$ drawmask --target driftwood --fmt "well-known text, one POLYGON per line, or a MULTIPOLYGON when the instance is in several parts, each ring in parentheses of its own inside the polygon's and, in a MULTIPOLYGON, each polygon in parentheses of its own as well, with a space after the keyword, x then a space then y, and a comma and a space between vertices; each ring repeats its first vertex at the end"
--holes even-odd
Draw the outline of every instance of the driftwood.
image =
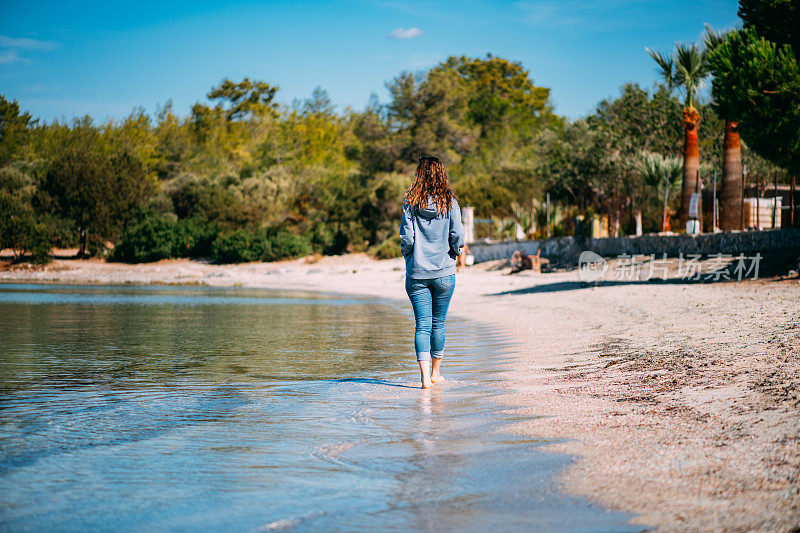
POLYGON ((541 273, 542 260, 540 256, 541 250, 537 250, 536 255, 528 255, 524 254, 517 249, 513 254, 510 263, 512 269, 510 273, 513 274, 526 270, 531 270, 538 273, 541 273))

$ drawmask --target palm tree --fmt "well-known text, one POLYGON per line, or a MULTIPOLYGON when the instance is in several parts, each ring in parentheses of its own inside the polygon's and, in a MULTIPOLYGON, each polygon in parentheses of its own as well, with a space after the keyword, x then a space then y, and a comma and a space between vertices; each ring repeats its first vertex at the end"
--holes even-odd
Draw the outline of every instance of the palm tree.
POLYGON ((681 161, 677 158, 664 157, 656 153, 642 151, 633 160, 634 169, 641 175, 645 184, 655 191, 663 206, 663 213, 661 230, 666 231, 668 226, 667 221, 667 206, 671 195, 681 189, 682 171, 681 161))
MULTIPOLYGON (((729 230, 740 229, 740 216, 742 197, 742 181, 743 177, 742 170, 741 147, 737 121, 732 120, 732 113, 725 109, 718 109, 725 120, 725 128, 723 144, 723 162, 722 179, 720 189, 720 214, 719 227, 723 230, 729 230)), ((705 49, 710 53, 725 40, 725 34, 716 31, 707 25, 703 39, 705 49)))
MULTIPOLYGON (((695 97, 709 71, 706 59, 706 51, 694 43, 687 45, 678 43, 673 55, 667 56, 657 51, 646 50, 659 66, 660 73, 670 90, 679 89, 684 93, 685 98, 682 119, 684 128, 683 181, 679 214, 680 225, 684 227, 688 218, 688 211, 690 199, 697 186, 697 178, 700 163, 697 130, 700 120, 700 114, 694 106, 695 97)), ((701 209, 698 205, 698 216, 701 209)))

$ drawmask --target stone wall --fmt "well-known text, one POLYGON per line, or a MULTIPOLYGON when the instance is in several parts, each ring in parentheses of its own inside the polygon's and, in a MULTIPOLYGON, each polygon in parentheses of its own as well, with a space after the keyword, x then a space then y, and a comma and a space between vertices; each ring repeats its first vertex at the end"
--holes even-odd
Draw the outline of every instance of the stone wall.
POLYGON ((509 259, 514 251, 518 250, 529 255, 535 255, 539 249, 542 256, 554 260, 564 260, 580 254, 572 236, 552 239, 520 241, 508 241, 487 243, 481 242, 469 243, 470 253, 475 257, 475 263, 499 259, 509 259))
POLYGON ((740 231, 695 235, 660 235, 652 234, 635 237, 604 238, 600 239, 586 239, 585 247, 580 247, 572 237, 530 241, 510 241, 489 243, 478 242, 468 245, 476 263, 492 260, 510 258, 516 249, 533 256, 540 249, 541 255, 553 261, 574 263, 582 250, 586 249, 591 250, 602 256, 607 257, 625 254, 634 255, 666 254, 670 257, 694 254, 724 254, 737 255, 783 249, 796 248, 800 251, 800 228, 753 231, 740 231))

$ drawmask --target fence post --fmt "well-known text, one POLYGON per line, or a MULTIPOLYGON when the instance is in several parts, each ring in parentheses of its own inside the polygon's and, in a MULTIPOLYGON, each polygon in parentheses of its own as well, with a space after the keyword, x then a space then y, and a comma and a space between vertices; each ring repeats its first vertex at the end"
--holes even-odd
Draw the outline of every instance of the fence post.
POLYGON ((662 228, 662 232, 666 232, 668 207, 668 202, 670 182, 668 177, 666 181, 665 190, 664 209, 663 213, 662 228))
POLYGON ((711 227, 712 233, 716 229, 718 220, 717 219, 717 203, 716 196, 717 176, 717 172, 715 169, 714 174, 713 188, 712 203, 712 229, 711 227))
POLYGON ((795 202, 795 176, 793 173, 791 177, 790 196, 790 227, 794 227, 795 202))
POLYGON ((760 196, 761 190, 760 183, 760 179, 757 175, 756 180, 756 230, 760 230, 760 196))
POLYGON ((547 236, 549 239, 551 235, 550 222, 550 195, 548 191, 546 194, 546 216, 547 232, 547 236))
POLYGON ((740 216, 740 231, 744 231, 744 201, 746 188, 746 184, 747 174, 748 174, 746 164, 743 168, 742 191, 741 197, 740 216))
POLYGON ((774 189, 772 217, 772 228, 775 229, 776 227, 776 219, 778 188, 778 174, 775 170, 774 177, 774 189))

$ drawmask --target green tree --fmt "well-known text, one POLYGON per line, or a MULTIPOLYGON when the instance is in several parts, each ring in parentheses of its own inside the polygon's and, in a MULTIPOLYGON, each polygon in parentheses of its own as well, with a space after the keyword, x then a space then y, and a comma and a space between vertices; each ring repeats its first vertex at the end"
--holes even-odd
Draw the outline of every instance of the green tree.
POLYGON ((556 124, 559 118, 553 114, 548 89, 534 85, 529 73, 518 63, 490 55, 485 58, 451 57, 427 72, 418 74, 403 73, 387 85, 392 98, 387 107, 387 116, 396 141, 402 145, 398 151, 398 158, 406 164, 414 163, 416 157, 428 153, 438 154, 456 165, 464 158, 482 151, 490 152, 498 146, 506 146, 511 142, 520 146, 532 140, 536 133, 545 127, 556 124))
POLYGON ((45 263, 51 260, 50 229, 48 225, 39 220, 23 190, 12 185, 8 180, 0 179, 0 232, 0 249, 7 248, 11 249, 15 259, 21 259, 24 254, 30 252, 32 261, 36 263, 45 263))
POLYGON ((398 157, 393 169, 400 170, 415 164, 418 156, 428 154, 437 154, 450 161, 456 162, 475 148, 478 131, 467 120, 468 87, 454 70, 440 65, 423 74, 416 75, 406 72, 395 78, 387 87, 391 95, 391 100, 387 107, 389 121, 398 157))
POLYGON ((800 4, 793 0, 740 0, 738 14, 746 28, 753 28, 759 36, 769 41, 790 46, 796 53, 800 48, 800 4))
POLYGON ((530 128, 538 121, 554 119, 548 88, 536 86, 530 78, 530 74, 520 63, 511 61, 488 54, 486 58, 451 57, 443 64, 444 68, 454 69, 467 84, 469 91, 469 118, 481 128, 481 135, 486 136, 496 129, 506 126, 516 127, 524 125, 530 128))
POLYGON ((671 56, 667 56, 657 51, 646 50, 658 65, 663 79, 669 88, 682 90, 684 95, 684 106, 682 118, 685 133, 683 156, 684 163, 683 180, 679 217, 681 226, 685 225, 688 215, 689 202, 698 185, 697 178, 700 166, 700 160, 697 130, 701 116, 694 104, 696 95, 704 80, 708 75, 708 64, 705 50, 693 42, 691 45, 677 44, 675 51, 671 56))
POLYGON ((385 107, 380 104, 377 95, 373 93, 364 111, 360 113, 352 113, 348 118, 349 125, 353 133, 353 139, 345 148, 349 158, 357 162, 366 173, 375 174, 381 172, 390 172, 399 156, 399 145, 393 141, 394 135, 389 123, 385 107))
MULTIPOLYGON (((720 204, 720 214, 719 227, 723 230, 739 229, 741 219, 742 187, 743 173, 741 144, 737 119, 735 110, 718 104, 715 110, 725 118, 722 165, 722 177, 719 196, 720 204)), ((709 54, 709 60, 714 49, 724 42, 726 36, 706 26, 706 31, 703 38, 705 47, 709 54)))
POLYGON ((171 101, 169 101, 159 109, 156 115, 154 128, 155 146, 154 171, 160 180, 166 180, 176 177, 188 166, 192 153, 192 139, 190 127, 186 120, 178 117, 174 114, 171 101))
POLYGON ((58 214, 74 221, 80 236, 80 256, 86 256, 91 242, 102 244, 104 240, 115 237, 137 207, 141 206, 154 190, 154 182, 146 176, 143 165, 132 155, 123 151, 110 154, 102 151, 98 132, 80 132, 84 135, 75 135, 75 142, 59 157, 51 163, 44 178, 43 189, 53 210, 58 214))
POLYGON ((239 83, 226 78, 220 85, 211 89, 207 96, 210 100, 218 102, 216 107, 224 109, 226 118, 231 121, 255 117, 260 117, 268 115, 274 115, 277 105, 272 101, 279 88, 262 81, 252 80, 246 77, 239 83))
POLYGON ((10 248, 15 258, 19 258, 26 248, 25 244, 34 222, 33 214, 29 205, 22 201, 22 199, 4 190, 0 190, 0 249, 5 248, 10 248))
POLYGON ((29 130, 37 121, 27 112, 20 112, 20 108, 17 100, 11 101, 0 95, 0 168, 14 159, 26 142, 29 130))
POLYGON ((746 143, 761 155, 794 173, 800 172, 800 47, 800 24, 796 2, 773 0, 741 0, 739 13, 744 23, 743 29, 728 33, 724 41, 710 53, 710 65, 714 77, 712 88, 715 104, 723 113, 730 113, 738 118, 740 134, 746 143))

